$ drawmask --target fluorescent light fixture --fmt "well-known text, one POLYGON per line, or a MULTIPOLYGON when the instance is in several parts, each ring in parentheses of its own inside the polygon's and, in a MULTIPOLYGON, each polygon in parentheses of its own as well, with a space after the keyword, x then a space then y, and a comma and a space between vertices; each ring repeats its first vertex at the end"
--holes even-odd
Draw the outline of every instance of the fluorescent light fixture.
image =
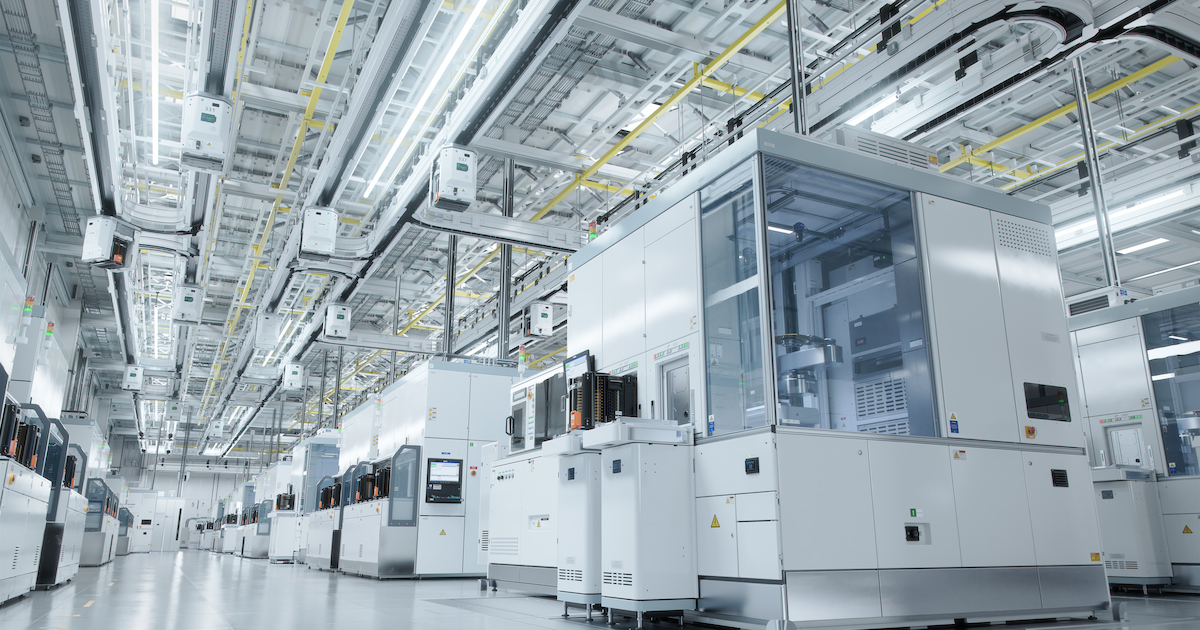
POLYGON ((1128 280, 1128 282, 1132 282, 1179 270, 1192 266, 1200 264, 1200 260, 1199 260, 1179 265, 1166 269, 1139 276, 1128 280))
POLYGON ((1172 371, 1171 373, 1167 373, 1158 375, 1151 376, 1153 381, 1158 381, 1173 378, 1176 376, 1172 371))
POLYGON ((772 225, 768 225, 768 230, 780 233, 787 234, 794 234, 794 230, 790 228, 772 225))
POLYGON ((1129 254, 1140 251, 1168 242, 1170 241, 1165 238, 1158 238, 1117 251, 1118 254, 1129 254))
MULTIPOLYGON (((1114 233, 1119 230, 1128 229, 1157 217, 1148 213, 1141 217, 1131 217, 1129 216, 1187 194, 1185 189, 1179 189, 1108 214, 1110 227, 1114 233), (1117 221, 1125 217, 1129 217, 1123 225, 1117 226, 1117 221)), ((1094 216, 1087 218, 1057 229, 1055 235, 1059 250, 1086 242, 1097 238, 1097 229, 1094 216)))
POLYGON ((1186 191, 1179 189, 1156 198, 1139 203, 1119 211, 1110 215, 1110 218, 1118 218, 1161 203, 1168 200, 1184 195, 1186 191))
POLYGON ((1189 355, 1200 351, 1200 341, 1191 341, 1148 350, 1147 355, 1148 359, 1152 360, 1165 358, 1175 356, 1180 356, 1189 355))
POLYGON ((898 100, 898 94, 892 93, 872 105, 849 120, 847 124, 852 125, 856 125, 870 118, 887 107, 894 103, 898 100))
POLYGON ((152 161, 156 166, 159 162, 159 82, 160 78, 159 71, 159 55, 160 51, 159 42, 159 25, 160 19, 159 10, 160 0, 151 0, 151 89, 152 161))
MULTIPOLYGON (((443 74, 448 68, 454 59, 460 47, 465 41, 478 17, 487 3, 486 0, 477 0, 476 4, 466 23, 460 29, 457 37, 443 58, 442 62, 434 74, 401 130, 395 137, 393 144, 362 196, 368 197, 387 169, 392 159, 423 109, 427 101, 432 97, 443 74)), ((409 147, 415 147, 418 143, 414 141, 409 147)))

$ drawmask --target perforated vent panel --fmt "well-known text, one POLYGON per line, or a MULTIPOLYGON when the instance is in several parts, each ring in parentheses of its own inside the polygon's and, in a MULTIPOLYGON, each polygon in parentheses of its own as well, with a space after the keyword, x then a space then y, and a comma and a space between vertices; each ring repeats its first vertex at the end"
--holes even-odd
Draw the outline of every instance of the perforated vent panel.
POLYGON ((632 586, 632 574, 616 572, 603 572, 603 584, 619 586, 632 586))
POLYGON ((583 581, 582 571, 577 569, 570 569, 560 568, 558 571, 558 578, 560 581, 579 582, 583 581))
POLYGON ((480 545, 480 550, 485 552, 489 550, 489 530, 482 530, 481 534, 480 545))
POLYGON ((859 432, 896 435, 910 435, 910 427, 907 419, 896 420, 874 423, 867 425, 860 425, 858 428, 859 432))
POLYGON ((1104 566, 1108 569, 1127 570, 1138 570, 1138 561, 1129 561, 1119 560, 1117 561, 1106 561, 1104 566))
POLYGON ((915 150, 902 143, 895 143, 889 142, 885 139, 869 137, 861 135, 857 137, 857 149, 861 152, 909 166, 927 170, 936 165, 936 158, 931 156, 928 152, 923 152, 915 150))
POLYGON ((906 391, 903 379, 884 378, 880 380, 855 384, 856 410, 858 418, 863 419, 883 416, 906 412, 907 408, 906 391))
POLYGON ((515 537, 503 537, 501 538, 491 539, 489 543, 490 545, 489 553, 495 555, 517 555, 519 547, 519 538, 515 537))
POLYGON ((1039 227, 1034 227, 1003 220, 997 220, 998 239, 1001 246, 1020 251, 1053 258, 1054 246, 1051 235, 1047 229, 1039 227))

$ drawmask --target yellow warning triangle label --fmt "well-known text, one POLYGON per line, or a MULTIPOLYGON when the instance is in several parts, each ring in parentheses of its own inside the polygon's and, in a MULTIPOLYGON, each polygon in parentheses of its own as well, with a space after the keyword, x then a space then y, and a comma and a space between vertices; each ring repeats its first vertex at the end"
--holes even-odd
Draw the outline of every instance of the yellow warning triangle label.
POLYGON ((540 525, 541 521, 539 520, 538 519, 536 527, 539 528, 540 528, 540 525))
POLYGON ((951 419, 956 419, 956 414, 953 414, 952 412, 951 419))
POLYGON ((1185 527, 1182 533, 1186 534, 1190 534, 1193 533, 1189 526, 1188 528, 1185 524, 1185 527))
POLYGON ((444 529, 442 529, 439 535, 446 535, 446 533, 444 529))
POLYGON ((959 459, 960 457, 959 452, 956 451, 954 454, 954 459, 959 459))
POLYGON ((716 528, 720 527, 717 517, 714 515, 711 526, 712 528, 716 528))

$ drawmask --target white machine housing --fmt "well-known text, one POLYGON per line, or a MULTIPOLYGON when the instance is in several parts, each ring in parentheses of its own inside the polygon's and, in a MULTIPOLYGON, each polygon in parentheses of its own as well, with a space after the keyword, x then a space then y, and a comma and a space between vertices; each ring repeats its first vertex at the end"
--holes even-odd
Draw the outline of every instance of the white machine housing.
MULTIPOLYGON (((568 355, 590 350, 600 371, 638 376, 641 415, 689 424, 696 432, 692 531, 698 575, 697 613, 811 625, 888 626, 1093 615, 1110 607, 1057 263, 1049 209, 911 166, 880 160, 811 140, 759 129, 750 132, 569 258, 568 355), (817 203, 824 218, 793 219, 817 203)), ((603 549, 603 571, 623 581, 633 559, 603 549)), ((659 460, 647 453, 611 454, 605 449, 603 475, 614 459, 645 465, 659 460)), ((660 596, 612 590, 613 598, 660 596)), ((606 499, 601 519, 615 525, 606 499)), ((643 611, 640 602, 613 606, 643 611)))
POLYGON ((126 496, 126 507, 133 517, 133 523, 126 535, 129 539, 128 546, 128 553, 148 553, 155 550, 154 538, 156 529, 161 530, 161 526, 155 527, 160 514, 158 507, 159 496, 157 492, 151 489, 135 488, 130 488, 126 496))
POLYGON ((334 338, 346 338, 350 335, 351 319, 351 310, 349 306, 338 304, 332 304, 327 307, 324 329, 324 334, 329 337, 334 338))
POLYGON ((42 543, 51 489, 50 482, 33 471, 6 457, 0 457, 0 546, 0 558, 5 558, 0 564, 0 603, 25 594, 34 588, 38 572, 39 548, 42 543))
POLYGON ((554 330, 554 323, 553 304, 549 303, 538 302, 530 305, 528 308, 528 324, 527 335, 534 337, 547 337, 553 334, 554 330))
POLYGON ((1091 310, 1070 318, 1071 339, 1087 416, 1086 430, 1095 484, 1095 501, 1099 512, 1109 576, 1111 583, 1142 585, 1163 585, 1190 591, 1200 588, 1200 481, 1200 464, 1196 455, 1195 438, 1200 432, 1200 417, 1190 410, 1196 392, 1186 368, 1178 371, 1172 362, 1189 359, 1187 354, 1166 353, 1152 370, 1148 349, 1151 342, 1167 351, 1172 348, 1160 344, 1188 343, 1190 312, 1200 300, 1200 287, 1193 287, 1091 310))
POLYGON ((203 287, 185 284, 179 286, 175 298, 175 310, 173 319, 178 322, 185 323, 199 323, 202 319, 204 296, 203 287))
POLYGON ((487 577, 504 588, 525 592, 553 595, 557 594, 558 539, 561 534, 559 522, 558 487, 559 464, 557 455, 548 455, 537 449, 498 459, 492 463, 488 495, 489 515, 487 521, 487 577))
MULTIPOLYGON (((485 575, 474 551, 479 524, 480 463, 484 446, 503 436, 508 398, 515 370, 505 367, 431 359, 419 365, 381 392, 378 403, 373 399, 343 417, 340 466, 344 471, 363 463, 390 459, 392 482, 387 497, 357 497, 353 488, 344 507, 339 571, 379 578, 426 576, 485 575), (437 494, 445 485, 428 479, 435 462, 458 468, 459 490, 455 496, 437 494)), ((343 474, 342 485, 357 481, 357 474, 347 477, 343 474)))
POLYGON ((305 210, 302 222, 300 252, 304 254, 320 257, 332 256, 335 252, 339 219, 339 215, 335 210, 328 208, 309 207, 305 210))
POLYGON ((283 315, 276 313, 261 313, 257 320, 257 328, 253 343, 254 347, 257 349, 269 350, 275 348, 280 339, 281 335, 286 319, 283 315))
POLYGON ((442 148, 431 171, 430 194, 430 204, 442 209, 459 211, 466 210, 476 199, 476 156, 473 151, 456 145, 447 145, 442 148))
POLYGON ((298 363, 288 363, 284 365, 282 381, 283 388, 287 390, 298 390, 304 387, 305 374, 303 365, 298 363))
POLYGON ((181 162, 194 170, 216 173, 222 173, 227 158, 233 113, 233 107, 229 101, 217 96, 197 93, 184 96, 181 138, 182 149, 181 162))
POLYGON ((142 366, 126 366, 122 379, 122 389, 128 391, 141 391, 143 387, 144 377, 142 366))
POLYGON ((117 225, 116 219, 108 216, 94 216, 88 218, 86 223, 83 248, 81 254, 81 261, 87 263, 108 263, 113 262, 112 258, 117 225))
POLYGON ((1093 469, 1094 488, 1104 550, 1105 565, 1110 584, 1132 584, 1136 585, 1169 584, 1173 575, 1158 488, 1152 471, 1145 468, 1114 467, 1093 469))
POLYGON ((584 605, 601 603, 602 584, 601 531, 601 458, 600 452, 582 452, 560 456, 558 476, 559 539, 557 563, 557 600, 584 605))

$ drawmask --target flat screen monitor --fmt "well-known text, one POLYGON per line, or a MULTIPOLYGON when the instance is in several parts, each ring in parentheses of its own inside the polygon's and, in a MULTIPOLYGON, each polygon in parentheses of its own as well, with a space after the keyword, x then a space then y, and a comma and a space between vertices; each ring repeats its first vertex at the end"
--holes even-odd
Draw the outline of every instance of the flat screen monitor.
POLYGON ((564 372, 568 383, 573 379, 578 378, 590 371, 594 371, 594 361, 589 351, 585 351, 568 359, 564 364, 564 372))
POLYGON ((463 461, 458 459, 431 459, 427 460, 426 481, 426 495, 425 502, 430 503, 462 503, 462 483, 463 461))
POLYGON ((461 462, 456 460, 430 460, 429 465, 429 481, 432 483, 459 483, 461 480, 461 462))

